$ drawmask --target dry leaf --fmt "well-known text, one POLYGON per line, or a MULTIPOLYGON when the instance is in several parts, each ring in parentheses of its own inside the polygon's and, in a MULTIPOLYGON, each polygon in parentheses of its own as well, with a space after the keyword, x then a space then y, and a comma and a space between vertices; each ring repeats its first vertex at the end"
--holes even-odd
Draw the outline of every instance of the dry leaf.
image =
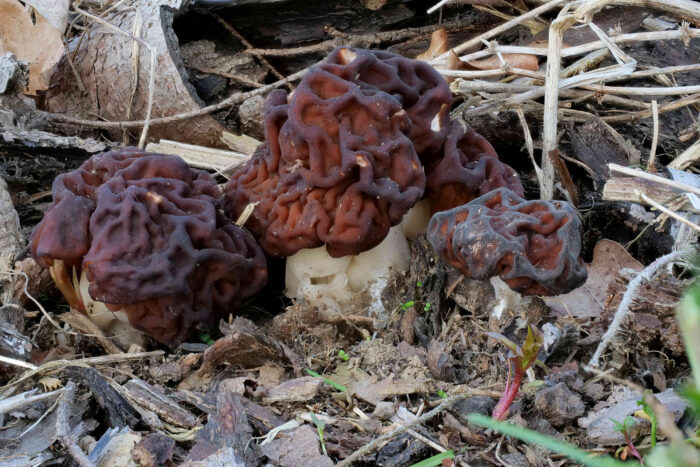
POLYGON ((616 280, 620 269, 627 268, 640 272, 644 267, 626 251, 620 244, 610 240, 604 239, 597 243, 594 249, 592 262, 587 264, 588 278, 584 285, 567 294, 550 297, 543 297, 546 302, 558 316, 572 316, 576 318, 592 318, 599 317, 604 308, 604 304, 609 285, 616 280))
POLYGON ((419 54, 416 58, 420 60, 430 60, 446 52, 447 48, 447 32, 445 28, 440 28, 432 33, 431 38, 431 42, 429 48, 423 53, 419 54))
POLYGON ((24 3, 30 5, 54 27, 61 33, 65 31, 68 23, 68 16, 70 4, 69 0, 24 0, 24 3))
POLYGON ((39 382, 43 387, 45 392, 52 391, 56 390, 62 387, 61 381, 55 377, 47 376, 40 379, 39 382))
POLYGON ((21 60, 29 63, 29 84, 24 93, 35 95, 39 91, 48 89, 49 81, 54 68, 64 52, 62 32, 57 29, 39 13, 35 14, 36 23, 35 25, 28 11, 18 0, 0 0, 0 54, 7 52, 12 52, 21 60))

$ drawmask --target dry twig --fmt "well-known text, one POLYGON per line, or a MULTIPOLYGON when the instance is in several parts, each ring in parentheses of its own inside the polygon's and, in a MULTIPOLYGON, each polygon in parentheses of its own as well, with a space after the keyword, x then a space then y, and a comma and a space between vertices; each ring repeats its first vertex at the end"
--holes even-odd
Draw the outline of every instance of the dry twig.
POLYGON ((71 430, 69 423, 71 405, 75 394, 75 384, 70 380, 61 391, 57 411, 56 426, 57 438, 66 448, 75 462, 82 467, 94 467, 95 465, 87 456, 78 445, 76 440, 71 435, 71 430))
POLYGON ((431 419, 460 400, 475 396, 484 395, 492 396, 494 394, 490 391, 485 391, 474 389, 468 389, 466 392, 445 398, 438 406, 426 413, 406 424, 398 427, 390 432, 378 437, 371 442, 365 445, 346 458, 336 464, 336 467, 345 467, 349 466, 354 462, 369 454, 382 445, 393 438, 406 431, 431 419))

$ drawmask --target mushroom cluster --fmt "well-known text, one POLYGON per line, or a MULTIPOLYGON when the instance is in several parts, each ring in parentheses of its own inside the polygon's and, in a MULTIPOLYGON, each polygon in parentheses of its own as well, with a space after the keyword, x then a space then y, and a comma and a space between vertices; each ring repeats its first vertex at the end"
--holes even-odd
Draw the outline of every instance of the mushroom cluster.
POLYGON ((561 294, 583 283, 587 271, 578 256, 580 250, 579 221, 573 208, 565 202, 525 201, 523 187, 516 171, 499 160, 493 147, 465 123, 450 120, 451 93, 445 80, 427 63, 384 52, 339 47, 323 62, 311 68, 291 96, 281 89, 269 93, 264 108, 266 138, 243 168, 234 174, 221 192, 210 174, 189 168, 181 158, 129 149, 95 155, 76 170, 58 177, 53 184, 53 202, 30 238, 31 252, 40 264, 49 267, 57 285, 74 308, 84 311, 113 333, 124 331, 125 321, 162 343, 174 345, 182 341, 197 323, 209 323, 237 309, 263 286, 267 276, 265 255, 287 257, 285 294, 330 307, 369 306, 370 314, 383 315, 379 295, 393 271, 407 268, 410 254, 408 240, 425 230, 432 213, 428 237, 440 255, 470 278, 485 279, 499 274, 511 288, 526 294, 561 294), (250 213, 245 224, 252 234, 229 221, 250 213))
POLYGON ((265 256, 251 235, 227 220, 220 211, 221 195, 213 177, 206 172, 192 169, 179 157, 143 152, 132 147, 118 152, 107 152, 93 156, 77 169, 57 177, 52 188, 53 202, 30 238, 30 250, 39 264, 49 267, 56 283, 72 307, 91 314, 98 323, 110 328, 127 319, 132 326, 164 344, 175 345, 182 341, 196 323, 209 323, 234 311, 265 284, 267 273, 265 256))
MULTIPOLYGON (((427 225, 430 214, 462 206, 502 187, 519 199, 525 193, 516 171, 500 161, 491 144, 465 124, 448 119, 452 98, 447 82, 429 64, 387 52, 345 48, 338 48, 323 62, 311 68, 291 96, 281 89, 268 95, 265 106, 266 140, 256 151, 249 163, 232 177, 225 187, 226 210, 235 219, 252 203, 256 205, 246 225, 257 238, 266 254, 287 257, 287 295, 317 303, 334 294, 324 305, 347 307, 358 292, 367 288, 377 290, 393 271, 408 266, 408 236, 414 235, 427 225)), ((547 289, 550 293, 560 293, 579 284, 585 269, 578 268, 572 282, 547 289)), ((503 221, 491 229, 500 232, 513 205, 504 202, 497 212, 503 221)), ((579 255, 580 244, 574 241, 561 244, 574 259, 579 255)), ((541 293, 545 288, 515 286, 526 293, 541 293)), ((556 212, 559 205, 539 201, 541 208, 556 212)), ((568 228, 572 233, 578 224, 574 214, 568 228)), ((456 212, 447 211, 444 216, 459 216, 456 212)), ((494 237, 473 240, 494 242, 494 237)), ((500 249, 510 248, 506 241, 500 249)))

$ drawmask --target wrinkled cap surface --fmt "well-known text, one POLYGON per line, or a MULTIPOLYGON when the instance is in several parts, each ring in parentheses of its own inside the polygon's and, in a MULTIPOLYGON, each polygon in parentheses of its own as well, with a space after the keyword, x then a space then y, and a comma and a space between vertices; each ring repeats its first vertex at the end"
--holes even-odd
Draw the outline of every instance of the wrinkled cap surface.
POLYGON ((191 169, 180 157, 142 152, 134 147, 120 151, 101 153, 90 158, 78 169, 57 177, 52 188, 53 200, 43 220, 37 225, 30 239, 30 248, 37 261, 46 267, 58 259, 83 271, 90 283, 89 292, 93 299, 125 310, 132 325, 160 342, 170 345, 181 343, 196 322, 208 323, 233 311, 262 287, 266 279, 266 259, 251 235, 227 221, 217 210, 221 204, 221 198, 214 180, 207 172, 191 169))
POLYGON ((469 278, 483 280, 498 275, 513 289, 523 294, 556 295, 566 293, 583 284, 587 276, 585 265, 579 256, 581 246, 580 235, 580 221, 573 207, 566 202, 537 200, 527 201, 505 188, 499 188, 462 206, 435 214, 431 219, 428 229, 428 239, 442 258, 469 278))
POLYGON ((449 112, 452 101, 452 95, 447 82, 434 68, 424 61, 406 58, 391 52, 349 48, 338 48, 331 53, 322 65, 325 70, 354 83, 365 89, 376 89, 388 93, 397 99, 405 110, 412 124, 409 135, 423 163, 437 156, 441 148, 449 126, 449 112))
POLYGON ((246 225, 259 240, 266 253, 277 256, 290 256, 301 249, 325 245, 330 256, 337 257, 361 253, 379 244, 386 236, 390 227, 400 222, 403 216, 422 196, 425 185, 424 171, 410 138, 411 122, 398 100, 391 95, 375 88, 363 87, 326 70, 326 66, 322 64, 311 69, 303 79, 288 102, 284 91, 276 90, 267 97, 265 107, 266 141, 256 151, 247 165, 233 176, 225 188, 226 208, 231 218, 237 218, 250 203, 257 203, 246 225))
POLYGON ((459 121, 452 121, 443 148, 443 157, 427 167, 427 190, 432 212, 444 211, 467 203, 497 188, 506 187, 519 197, 525 196, 520 178, 515 170, 499 160, 496 152, 490 143, 468 125, 459 121))

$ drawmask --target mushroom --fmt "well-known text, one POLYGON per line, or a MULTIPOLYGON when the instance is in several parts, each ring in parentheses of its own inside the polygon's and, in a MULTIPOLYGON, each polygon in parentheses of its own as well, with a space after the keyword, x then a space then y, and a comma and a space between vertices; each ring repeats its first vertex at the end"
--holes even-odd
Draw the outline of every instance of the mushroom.
POLYGON ((453 120, 444 143, 443 156, 426 169, 428 174, 426 189, 432 212, 444 211, 467 203, 499 187, 506 187, 519 197, 524 196, 524 190, 520 179, 514 169, 500 161, 496 152, 489 142, 464 122, 453 120))
POLYGON ((50 268, 56 284, 72 307, 95 314, 95 320, 107 328, 126 317, 132 326, 162 343, 172 346, 182 342, 197 323, 209 324, 235 310, 265 284, 267 274, 265 257, 252 236, 243 229, 231 224, 219 211, 221 196, 213 178, 207 172, 191 169, 180 157, 142 152, 134 148, 94 155, 77 169, 57 177, 52 187, 53 201, 44 218, 35 228, 30 239, 31 254, 42 266, 50 268))
POLYGON ((580 221, 573 207, 566 202, 537 200, 527 201, 506 188, 498 188, 462 206, 437 213, 431 219, 428 229, 428 239, 442 258, 469 278, 483 280, 497 275, 513 290, 525 295, 556 295, 566 293, 583 284, 587 276, 585 265, 579 255, 581 245, 580 238, 580 221))
POLYGON ((409 135, 421 160, 425 165, 428 160, 439 156, 449 125, 449 112, 452 101, 452 95, 447 82, 434 68, 424 61, 405 58, 392 52, 340 47, 336 49, 328 56, 323 65, 324 69, 360 86, 364 89, 376 89, 389 94, 397 99, 405 110, 412 124, 409 135))
POLYGON ((336 289, 336 298, 330 298, 337 305, 375 283, 385 281, 393 270, 406 267, 408 246, 403 228, 398 225, 425 192, 425 174, 416 148, 427 154, 442 145, 445 129, 431 122, 446 123, 451 99, 447 83, 428 65, 392 54, 361 50, 338 49, 324 62, 311 68, 290 98, 281 90, 270 93, 265 104, 266 142, 259 146, 247 165, 233 176, 225 188, 226 209, 232 218, 238 218, 250 203, 257 203, 246 224, 267 254, 287 257, 287 295, 312 301, 318 296, 328 296, 328 289, 336 289), (352 265, 365 262, 370 257, 374 267, 361 267, 362 274, 354 274, 352 265), (392 241, 385 241, 392 227, 396 230, 392 241), (351 287, 343 291, 341 285, 351 287))

